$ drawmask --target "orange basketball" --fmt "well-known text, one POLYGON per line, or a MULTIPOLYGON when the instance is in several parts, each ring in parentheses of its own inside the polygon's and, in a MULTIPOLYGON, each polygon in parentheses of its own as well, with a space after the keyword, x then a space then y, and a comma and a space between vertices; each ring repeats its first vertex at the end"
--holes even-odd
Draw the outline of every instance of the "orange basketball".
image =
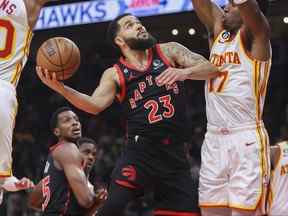
POLYGON ((38 50, 36 59, 37 65, 42 67, 42 68, 46 69, 51 73, 56 73, 57 80, 65 80, 69 78, 76 72, 80 65, 81 60, 79 48, 77 46, 74 42, 67 38, 61 37, 55 37, 51 38, 44 42, 38 50))

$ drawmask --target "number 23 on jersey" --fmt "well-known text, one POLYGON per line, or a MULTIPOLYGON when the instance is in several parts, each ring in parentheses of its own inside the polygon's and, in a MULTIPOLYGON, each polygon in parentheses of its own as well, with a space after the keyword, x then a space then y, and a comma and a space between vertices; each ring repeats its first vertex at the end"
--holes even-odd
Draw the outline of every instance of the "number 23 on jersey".
POLYGON ((175 113, 175 109, 172 103, 171 102, 171 95, 164 95, 166 96, 159 97, 159 102, 158 101, 154 100, 148 100, 144 105, 144 106, 146 109, 150 109, 150 111, 148 115, 148 120, 150 124, 152 124, 160 121, 164 118, 168 119, 169 118, 173 117, 175 113), (162 113, 157 114, 159 107, 159 103, 160 103, 165 109, 166 110, 162 113))

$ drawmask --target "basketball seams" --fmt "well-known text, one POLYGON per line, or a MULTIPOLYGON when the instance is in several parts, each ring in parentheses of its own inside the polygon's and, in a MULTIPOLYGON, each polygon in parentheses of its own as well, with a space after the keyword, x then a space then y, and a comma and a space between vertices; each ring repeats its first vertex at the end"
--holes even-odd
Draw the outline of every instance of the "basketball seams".
POLYGON ((64 74, 65 76, 64 71, 63 64, 61 52, 59 47, 58 40, 57 38, 52 39, 54 40, 57 48, 57 50, 59 57, 60 62, 62 71, 62 79, 64 79, 64 74))
MULTIPOLYGON (((66 62, 62 65, 64 66, 66 65, 71 61, 74 49, 74 45, 71 43, 70 55, 66 62)), ((70 43, 69 42, 69 44, 70 44, 70 43)))
MULTIPOLYGON (((73 68, 78 64, 76 62, 75 64, 69 67, 65 68, 64 72, 67 70, 69 70, 73 68)), ((61 70, 55 70, 51 72, 55 72, 56 74, 60 72, 62 73, 63 72, 61 68, 61 70)), ((65 76, 65 73, 64 74, 65 76)))
POLYGON ((43 46, 44 48, 43 44, 40 48, 41 55, 42 53, 43 55, 48 62, 52 65, 57 67, 61 67, 62 66, 55 63, 48 57, 44 51, 45 50, 46 52, 46 49, 42 49, 41 47, 43 46))

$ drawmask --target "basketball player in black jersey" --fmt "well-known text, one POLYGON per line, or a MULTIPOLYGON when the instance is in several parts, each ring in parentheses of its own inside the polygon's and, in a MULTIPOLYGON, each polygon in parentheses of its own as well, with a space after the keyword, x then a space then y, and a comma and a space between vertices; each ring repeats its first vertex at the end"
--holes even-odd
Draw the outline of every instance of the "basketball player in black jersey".
POLYGON ((121 51, 122 56, 116 64, 104 72, 98 86, 92 96, 85 95, 71 88, 56 80, 55 72, 51 78, 46 70, 37 66, 37 72, 42 82, 63 96, 78 108, 90 113, 97 114, 109 107, 116 98, 122 103, 127 115, 128 137, 128 144, 124 147, 122 156, 118 161, 112 176, 108 199, 96 215, 103 216, 121 216, 128 202, 138 196, 142 195, 144 189, 153 187, 155 196, 155 205, 154 215, 180 215, 193 216, 198 215, 197 190, 190 177, 189 166, 185 156, 183 141, 185 137, 185 101, 183 81, 163 86, 154 78, 167 70, 179 70, 184 71, 182 79, 208 79, 218 75, 217 68, 211 64, 203 57, 190 51, 183 46, 175 42, 157 44, 155 38, 149 34, 138 18, 129 14, 124 14, 111 22, 108 31, 108 35, 114 46, 121 51))
MULTIPOLYGON (((97 158, 98 152, 98 146, 96 142, 93 139, 85 137, 81 137, 76 142, 80 152, 85 162, 84 170, 87 178, 89 187, 92 188, 94 187, 89 181, 90 174, 95 163, 97 158)), ((76 198, 73 195, 71 202, 71 211, 74 212, 77 210, 78 203, 76 198), (75 210, 72 209, 75 208, 75 210)), ((101 189, 97 184, 97 193, 102 193, 103 195, 104 196, 100 198, 105 200, 107 197, 107 193, 106 189, 101 186, 101 189)), ((84 216, 90 216, 94 215, 97 212, 93 210, 94 211, 90 211, 84 216)))
POLYGON ((83 157, 85 162, 85 167, 84 169, 87 179, 89 179, 91 171, 94 165, 97 158, 98 150, 99 150, 97 144, 93 139, 85 137, 82 137, 77 140, 77 145, 79 149, 79 150, 83 157))
MULTIPOLYGON (((75 142, 81 137, 81 125, 77 115, 68 107, 61 107, 52 115, 51 122, 51 128, 58 139, 58 143, 50 147, 50 153, 48 156, 44 171, 44 177, 29 197, 30 206, 36 209, 40 207, 44 216, 57 216, 61 215, 66 216, 75 216, 92 215, 91 212, 94 212, 102 198, 101 194, 97 195, 94 192, 93 187, 89 186, 87 178, 84 172, 85 164, 89 165, 93 161, 94 164, 95 158, 89 161, 85 161, 75 142)), ((87 146, 85 149, 94 155, 95 149, 87 146)), ((101 193, 103 191, 97 191, 101 193)), ((84 147, 83 145, 82 152, 84 147)))

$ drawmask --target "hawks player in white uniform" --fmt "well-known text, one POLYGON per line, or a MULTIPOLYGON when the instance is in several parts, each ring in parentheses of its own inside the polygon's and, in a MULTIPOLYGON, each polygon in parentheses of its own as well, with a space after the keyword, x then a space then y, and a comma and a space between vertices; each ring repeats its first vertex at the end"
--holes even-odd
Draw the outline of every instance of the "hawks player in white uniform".
MULTIPOLYGON (((268 136, 262 121, 262 116, 264 103, 271 63, 271 47, 269 37, 269 25, 259 6, 264 9, 265 0, 259 0, 260 5, 254 0, 230 0, 223 10, 210 0, 191 0, 199 18, 206 26, 209 32, 210 61, 218 67, 221 75, 206 82, 205 92, 207 120, 208 120, 207 131, 201 154, 202 161, 200 173, 199 202, 203 216, 232 215, 259 215, 263 213, 266 190, 269 178, 269 171, 268 136)), ((169 72, 162 74, 160 78, 162 82, 168 83, 182 78, 177 72, 169 72)))
POLYGON ((282 216, 288 215, 288 195, 287 197, 288 191, 288 141, 284 141, 279 143, 275 146, 271 146, 271 163, 272 169, 269 194, 268 205, 269 203, 268 214, 270 216, 282 216))
POLYGON ((36 22, 42 7, 48 0, 0 0, 0 83, 0 118, 1 122, 0 127, 0 203, 1 203, 3 192, 1 188, 3 188, 9 191, 15 191, 31 187, 32 183, 31 181, 25 178, 19 180, 12 175, 12 136, 17 110, 16 87, 20 77, 23 68, 27 60, 32 34, 32 30, 36 22))

